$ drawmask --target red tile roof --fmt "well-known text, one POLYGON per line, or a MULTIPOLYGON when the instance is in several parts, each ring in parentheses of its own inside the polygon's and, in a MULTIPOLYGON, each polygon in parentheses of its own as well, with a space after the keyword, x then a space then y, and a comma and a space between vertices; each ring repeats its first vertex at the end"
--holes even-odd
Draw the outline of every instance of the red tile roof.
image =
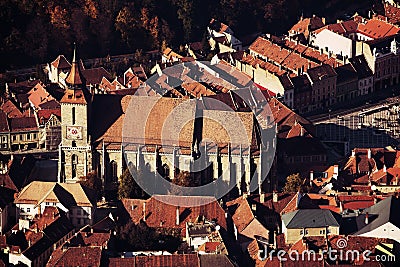
POLYGON ((285 59, 285 58, 289 56, 291 52, 289 50, 285 49, 278 45, 273 43, 270 41, 262 37, 259 37, 250 45, 249 50, 262 56, 268 58, 268 60, 271 60, 277 63, 277 64, 281 64, 285 59))
POLYGON ((29 96, 28 98, 30 102, 35 108, 39 108, 40 104, 42 104, 49 101, 55 100, 49 93, 45 88, 45 86, 41 83, 39 83, 28 92, 29 96))
POLYGON ((377 39, 389 36, 392 36, 400 32, 400 28, 394 25, 380 19, 376 18, 372 18, 365 23, 360 23, 358 27, 358 32, 369 37, 373 39, 377 39))
POLYGON ((11 132, 24 131, 38 130, 38 126, 37 126, 35 117, 23 117, 19 118, 14 118, 10 119, 10 130, 11 132))
POLYGON ((66 69, 71 67, 71 65, 68 61, 64 56, 65 55, 59 55, 51 64, 56 68, 62 69, 66 69))
POLYGON ((200 262, 197 254, 174 254, 172 255, 160 255, 142 256, 138 256, 130 258, 109 258, 109 267, 200 267, 200 262))
POLYGON ((229 26, 223 23, 216 20, 217 19, 212 18, 209 24, 209 26, 211 29, 216 31, 220 33, 224 33, 229 27, 229 26))
POLYGON ((67 89, 66 88, 65 93, 60 102, 63 103, 82 104, 86 104, 89 102, 90 94, 86 88, 82 89, 67 89))
POLYGON ((185 229, 186 225, 186 222, 194 222, 199 216, 203 216, 209 220, 215 220, 217 224, 226 229, 227 225, 225 216, 225 212, 214 197, 212 200, 211 197, 200 197, 194 196, 190 197, 186 196, 174 196, 154 196, 145 201, 141 200, 135 200, 125 199, 122 201, 125 208, 130 215, 134 223, 139 223, 143 218, 143 203, 145 203, 146 215, 145 223, 150 227, 177 228, 185 229), (179 225, 176 224, 176 216, 177 205, 179 209, 179 225), (169 203, 176 203, 176 206, 168 204, 166 201, 162 201, 165 197, 169 203), (205 205, 201 203, 206 203, 212 201, 212 202, 205 205))
POLYGON ((78 86, 84 84, 85 82, 83 75, 82 75, 80 66, 76 60, 76 50, 74 50, 74 52, 72 64, 71 69, 68 75, 65 80, 67 84, 78 86))
POLYGON ((18 190, 14 183, 10 177, 8 173, 4 174, 0 174, 0 186, 11 189, 17 192, 18 192, 18 190))
POLYGON ((22 113, 16 105, 10 100, 7 100, 2 104, 1 109, 6 114, 8 118, 15 118, 24 116, 22 114, 22 113))
POLYGON ((304 33, 307 31, 311 31, 315 30, 324 26, 324 23, 322 19, 316 16, 309 18, 302 18, 291 28, 289 32, 292 33, 304 33))
POLYGON ((248 54, 244 54, 243 56, 239 61, 252 66, 255 68, 258 66, 263 69, 268 71, 271 73, 278 75, 282 75, 286 73, 287 72, 283 70, 278 66, 269 62, 264 61, 260 59, 254 57, 248 54))
POLYGON ((102 249, 101 247, 69 247, 63 254, 52 266, 57 267, 74 266, 89 267, 93 267, 100 266, 101 259, 102 249))
POLYGON ((39 123, 42 124, 46 123, 48 121, 52 114, 53 114, 59 118, 61 118, 61 109, 47 109, 43 110, 38 110, 38 115, 39 123))
POLYGON ((385 3, 384 7, 385 9, 385 15, 388 19, 388 22, 394 24, 399 24, 400 22, 400 8, 395 6, 388 3, 385 3))
POLYGON ((107 79, 111 79, 111 74, 102 67, 97 67, 99 68, 86 69, 82 70, 82 74, 85 79, 87 84, 97 85, 101 83, 103 77, 106 77, 107 79))

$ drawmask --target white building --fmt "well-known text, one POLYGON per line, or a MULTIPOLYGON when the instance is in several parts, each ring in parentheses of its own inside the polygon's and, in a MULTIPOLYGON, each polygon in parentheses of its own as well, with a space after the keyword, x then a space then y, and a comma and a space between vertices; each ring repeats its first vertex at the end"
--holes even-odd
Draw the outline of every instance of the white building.
POLYGON ((73 183, 69 184, 63 183, 48 182, 34 181, 25 187, 18 195, 18 196, 14 202, 16 204, 17 212, 17 219, 33 219, 35 215, 42 213, 47 206, 55 206, 67 213, 67 216, 75 227, 81 227, 88 224, 92 224, 94 215, 96 208, 96 201, 94 196, 94 192, 90 189, 85 187, 78 183, 73 183))
POLYGON ((354 41, 346 37, 336 33, 328 29, 325 29, 315 34, 312 38, 312 44, 325 52, 323 53, 337 55, 338 57, 347 58, 351 58, 354 52, 353 49, 353 43, 354 41))
POLYGON ((359 229, 354 235, 370 237, 379 238, 387 238, 389 237, 395 241, 400 242, 400 226, 399 215, 398 211, 400 207, 400 198, 397 196, 391 196, 368 208, 357 219, 357 224, 359 227, 359 229))
POLYGON ((239 39, 234 36, 234 32, 233 31, 230 27, 225 24, 214 19, 212 19, 209 24, 207 28, 210 38, 211 43, 210 41, 211 46, 219 44, 220 45, 220 51, 221 49, 221 47, 225 49, 222 49, 227 51, 221 51, 219 52, 228 52, 227 50, 235 51, 239 51, 242 50, 242 43, 239 39))

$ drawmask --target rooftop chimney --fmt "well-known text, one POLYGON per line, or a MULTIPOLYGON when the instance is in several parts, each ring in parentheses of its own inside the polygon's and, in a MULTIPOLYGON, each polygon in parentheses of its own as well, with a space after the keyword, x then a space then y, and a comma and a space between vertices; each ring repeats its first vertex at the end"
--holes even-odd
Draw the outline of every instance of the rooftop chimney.
POLYGON ((365 224, 368 224, 369 222, 368 216, 368 212, 366 212, 365 219, 365 224))
POLYGON ((313 182, 314 176, 314 174, 312 170, 310 172, 310 185, 311 187, 313 182))
POLYGON ((383 167, 383 172, 387 173, 385 172, 387 172, 387 168, 385 164, 383 167))
POLYGON ((368 149, 367 153, 368 159, 371 159, 371 149, 368 149))
POLYGON ((179 225, 180 223, 179 217, 180 213, 179 210, 179 206, 177 206, 176 209, 176 225, 179 225))
POLYGON ((273 190, 272 197, 274 203, 278 202, 278 194, 275 190, 274 192, 273 190))
POLYGON ((257 210, 256 205, 257 204, 252 204, 251 208, 252 210, 252 211, 256 212, 256 208, 257 210))
POLYGON ((355 153, 356 155, 355 150, 354 148, 352 151, 352 152, 351 156, 354 157, 355 157, 355 153))
POLYGON ((339 166, 338 165, 334 165, 333 176, 333 178, 337 179, 339 171, 339 166))
POLYGON ((260 194, 260 203, 264 203, 265 201, 265 194, 260 194))

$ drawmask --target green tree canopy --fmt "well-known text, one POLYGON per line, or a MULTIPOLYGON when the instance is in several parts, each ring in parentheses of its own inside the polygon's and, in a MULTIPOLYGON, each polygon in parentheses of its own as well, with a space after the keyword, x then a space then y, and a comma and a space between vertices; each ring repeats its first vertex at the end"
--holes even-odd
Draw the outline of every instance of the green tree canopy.
POLYGON ((303 183, 303 180, 298 172, 295 174, 289 175, 286 180, 286 183, 283 189, 283 192, 288 193, 298 192, 301 188, 303 183))
POLYGON ((139 180, 144 178, 145 176, 143 170, 138 170, 134 167, 130 168, 125 169, 119 179, 118 194, 118 195, 120 199, 125 198, 135 198, 144 199, 148 198, 148 196, 138 184, 135 179, 139 180))

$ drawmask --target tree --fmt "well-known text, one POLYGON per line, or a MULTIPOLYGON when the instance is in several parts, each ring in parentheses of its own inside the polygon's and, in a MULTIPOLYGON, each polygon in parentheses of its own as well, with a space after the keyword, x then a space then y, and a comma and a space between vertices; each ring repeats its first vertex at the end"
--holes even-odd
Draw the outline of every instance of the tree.
POLYGON ((118 239, 123 242, 120 243, 126 252, 126 245, 128 245, 131 250, 150 250, 154 249, 158 239, 158 235, 155 230, 147 226, 143 221, 138 224, 134 224, 131 220, 127 224, 119 228, 118 235, 118 239))
POLYGON ((193 187, 197 186, 197 184, 194 180, 189 171, 182 171, 178 173, 178 174, 172 182, 173 182, 173 184, 184 187, 193 187))
POLYGON ((93 172, 89 172, 86 176, 80 177, 80 179, 79 183, 85 186, 94 190, 97 194, 98 198, 101 197, 102 193, 102 181, 98 176, 96 171, 91 171, 93 172))
POLYGON ((286 183, 283 189, 283 192, 288 193, 297 192, 300 190, 303 183, 303 179, 301 177, 299 173, 288 175, 286 183))
MULTIPOLYGON (((178 186, 191 188, 189 187, 194 187, 198 186, 198 185, 194 179, 190 172, 186 171, 182 171, 178 173, 172 181, 173 184, 178 186)), ((171 195, 182 195, 183 193, 181 188, 175 187, 171 187, 169 191, 171 195)))
POLYGON ((119 11, 119 12, 115 20, 115 27, 121 34, 122 39, 130 46, 133 41, 133 34, 132 34, 136 26, 136 20, 130 8, 126 6, 119 11))
POLYGON ((143 170, 136 170, 136 168, 132 167, 124 170, 124 171, 120 178, 119 177, 118 195, 120 199, 125 198, 137 198, 144 199, 148 198, 148 196, 138 184, 135 179, 138 181, 142 180, 144 178, 144 174, 143 170))
POLYGON ((173 0, 173 2, 177 8, 177 10, 178 18, 182 21, 184 33, 184 39, 185 41, 189 41, 190 35, 191 37, 192 25, 192 19, 193 5, 193 1, 191 0, 173 0))

